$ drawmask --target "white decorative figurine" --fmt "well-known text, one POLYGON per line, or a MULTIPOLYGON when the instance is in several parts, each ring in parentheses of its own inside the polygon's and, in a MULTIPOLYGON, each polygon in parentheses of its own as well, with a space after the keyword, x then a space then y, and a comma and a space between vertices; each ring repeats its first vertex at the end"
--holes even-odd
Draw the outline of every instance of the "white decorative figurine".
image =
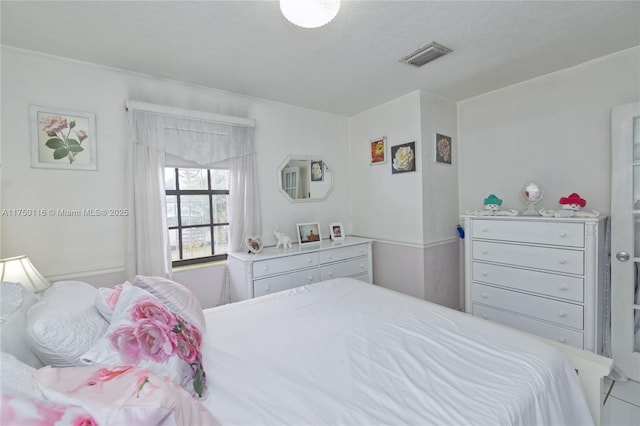
POLYGON ((502 200, 495 195, 491 193, 484 201, 484 210, 467 211, 466 214, 472 214, 482 216, 514 216, 518 215, 517 210, 509 210, 501 211, 500 207, 502 204, 502 200))
POLYGON ((591 213, 579 211, 586 205, 586 200, 580 197, 580 195, 576 193, 572 193, 567 197, 560 197, 559 203, 561 206, 561 210, 553 211, 555 210, 540 210, 539 212, 542 216, 549 217, 565 218, 572 217, 592 217, 594 218, 599 216, 599 212, 593 209, 591 213))
POLYGON ((282 246, 284 250, 285 249, 291 249, 292 245, 292 241, 290 237, 286 234, 279 232, 278 233, 278 231, 277 225, 274 231, 274 234, 277 240, 276 250, 278 247, 282 246))

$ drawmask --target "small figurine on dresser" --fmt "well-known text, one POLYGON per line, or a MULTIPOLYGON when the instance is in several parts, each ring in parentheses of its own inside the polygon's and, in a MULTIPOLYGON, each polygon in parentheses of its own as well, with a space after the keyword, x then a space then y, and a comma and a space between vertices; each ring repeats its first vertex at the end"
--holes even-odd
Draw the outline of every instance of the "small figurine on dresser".
POLYGON ((560 210, 547 210, 543 209, 539 211, 540 215, 547 217, 565 218, 572 217, 589 217, 594 218, 599 216, 599 212, 595 210, 588 212, 583 212, 580 210, 586 206, 586 200, 580 197, 580 195, 576 193, 572 193, 567 197, 561 197, 559 201, 561 208, 560 210))
POLYGON ((500 207, 503 201, 494 194, 490 194, 487 198, 484 199, 484 210, 475 210, 465 212, 468 214, 483 216, 514 216, 518 215, 518 211, 513 209, 509 210, 500 211, 500 207))
POLYGON ((274 237, 275 235, 277 241, 276 248, 276 249, 281 247, 286 250, 291 249, 292 245, 292 241, 290 237, 286 234, 278 231, 277 225, 274 231, 274 237))

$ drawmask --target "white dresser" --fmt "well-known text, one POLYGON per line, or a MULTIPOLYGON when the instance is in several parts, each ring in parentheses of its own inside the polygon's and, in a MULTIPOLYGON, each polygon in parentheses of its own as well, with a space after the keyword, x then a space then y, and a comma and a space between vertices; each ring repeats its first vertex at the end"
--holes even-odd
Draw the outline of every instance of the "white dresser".
POLYGON ((465 311, 472 314, 582 349, 601 353, 602 342, 604 218, 590 219, 568 218, 463 216, 465 223, 465 311))
POLYGON ((297 243, 289 250, 267 246, 260 254, 250 254, 246 252, 234 252, 228 254, 228 264, 231 282, 231 301, 233 302, 268 294, 304 285, 340 277, 352 277, 372 284, 372 246, 373 240, 349 236, 341 241, 326 240, 319 243, 301 247, 297 243))

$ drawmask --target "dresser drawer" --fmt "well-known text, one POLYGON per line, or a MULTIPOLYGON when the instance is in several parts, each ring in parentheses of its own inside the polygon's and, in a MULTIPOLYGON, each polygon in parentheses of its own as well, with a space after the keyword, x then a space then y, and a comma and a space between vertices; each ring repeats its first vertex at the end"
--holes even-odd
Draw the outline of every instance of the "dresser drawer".
POLYGON ((491 308, 483 305, 473 304, 472 311, 473 315, 534 334, 556 341, 570 345, 579 349, 584 349, 584 337, 582 332, 565 328, 526 317, 520 316, 512 313, 491 308))
POLYGON ((256 278, 300 269, 310 267, 317 266, 319 257, 317 252, 309 253, 294 255, 286 257, 270 259, 253 262, 253 277, 256 278))
POLYGON ((584 282, 583 278, 548 273, 484 263, 478 262, 473 262, 472 267, 472 277, 473 281, 487 283, 529 292, 581 302, 584 300, 584 282))
POLYGON ((333 248, 329 250, 324 250, 319 253, 320 257, 320 263, 322 264, 337 261, 353 258, 353 257, 366 256, 368 253, 368 246, 369 245, 365 244, 358 245, 345 247, 333 248))
POLYGON ((473 224, 472 234, 473 238, 510 241, 576 247, 584 247, 584 223, 559 222, 513 221, 475 220, 473 224))
POLYGON ((583 251, 555 248, 510 244, 482 241, 474 241, 472 245, 472 255, 474 260, 502 263, 513 265, 581 275, 584 273, 584 256, 583 251))
POLYGON ((273 293, 321 281, 320 280, 320 274, 318 269, 310 269, 272 277, 254 280, 254 297, 258 297, 264 295, 273 293))
POLYGON ((583 306, 532 295, 474 283, 472 285, 472 303, 482 304, 500 308, 505 310, 569 327, 582 330, 584 322, 583 317, 583 306))
POLYGON ((368 272, 368 257, 362 257, 346 261, 338 262, 322 266, 321 265, 320 272, 322 281, 340 277, 347 277, 362 274, 368 272))

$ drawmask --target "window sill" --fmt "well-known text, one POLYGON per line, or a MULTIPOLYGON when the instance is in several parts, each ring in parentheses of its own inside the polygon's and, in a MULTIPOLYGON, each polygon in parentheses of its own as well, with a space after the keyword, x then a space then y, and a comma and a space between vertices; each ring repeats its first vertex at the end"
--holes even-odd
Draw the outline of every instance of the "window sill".
POLYGON ((174 267, 172 269, 173 272, 180 272, 193 270, 214 267, 223 266, 227 264, 227 260, 220 260, 216 261, 201 263, 189 265, 174 267))

